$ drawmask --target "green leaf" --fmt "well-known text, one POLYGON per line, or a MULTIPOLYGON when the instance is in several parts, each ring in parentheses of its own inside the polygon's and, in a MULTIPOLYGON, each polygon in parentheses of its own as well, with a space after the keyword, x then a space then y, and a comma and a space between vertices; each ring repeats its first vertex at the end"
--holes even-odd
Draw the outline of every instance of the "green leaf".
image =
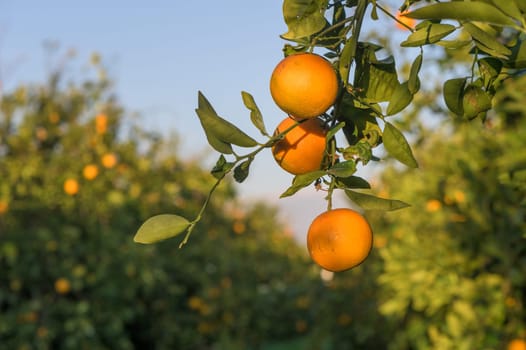
POLYGON ((327 142, 329 142, 337 133, 340 130, 345 126, 345 122, 339 122, 327 132, 326 137, 327 142))
POLYGON ((480 74, 484 82, 484 85, 487 87, 495 80, 500 73, 502 69, 503 65, 502 61, 496 58, 492 57, 485 57, 478 60, 477 62, 479 69, 480 74))
POLYGON ((456 78, 448 80, 444 83, 443 92, 445 102, 450 111, 459 116, 463 116, 463 112, 462 101, 463 93, 467 78, 456 78))
POLYGON ((253 139, 238 128, 223 118, 219 117, 205 96, 199 91, 198 96, 198 108, 196 111, 200 119, 201 124, 207 135, 211 135, 216 138, 216 139, 225 143, 232 144, 242 147, 253 147, 259 144, 253 139))
POLYGON ((352 60, 353 60, 356 52, 357 42, 357 37, 351 36, 346 42, 344 46, 338 62, 338 68, 341 79, 345 86, 347 85, 349 78, 349 74, 352 60))
POLYGON ((354 85, 355 90, 361 91, 361 95, 368 98, 371 102, 378 102, 389 101, 394 91, 400 84, 398 80, 394 58, 390 56, 382 60, 377 59, 375 53, 378 47, 365 44, 362 44, 357 52, 356 61, 356 71, 362 74, 355 74, 354 85))
POLYGON ((496 55, 498 54, 498 57, 506 58, 507 56, 511 55, 511 50, 499 42, 495 36, 487 33, 483 30, 474 24, 470 23, 464 23, 463 26, 470 34, 472 38, 480 43, 485 47, 489 49, 496 55))
POLYGON ((400 44, 403 47, 416 47, 424 45, 431 44, 437 42, 452 33, 456 29, 455 26, 448 24, 433 23, 430 22, 428 26, 417 30, 409 35, 409 36, 405 41, 400 44))
POLYGON ((408 81, 408 89, 411 94, 415 94, 420 88, 420 82, 418 74, 419 74, 421 67, 423 59, 423 55, 419 54, 412 63, 410 71, 410 75, 408 81))
POLYGON ((398 88, 394 91, 390 99, 386 112, 387 115, 393 115, 401 111, 407 107, 411 102, 413 98, 413 94, 409 90, 408 86, 408 82, 403 82, 405 83, 400 84, 398 88))
POLYGON ((360 177, 356 176, 351 176, 347 177, 337 177, 336 180, 336 184, 338 188, 355 189, 370 189, 371 187, 369 183, 364 179, 360 177))
POLYGON ((269 136, 269 135, 264 124, 263 118, 261 113, 252 95, 247 92, 243 91, 241 92, 244 105, 250 110, 250 117, 252 122, 261 133, 265 136, 269 136))
POLYGON ((322 30, 325 26, 327 22, 325 16, 328 0, 284 0, 282 9, 285 22, 288 27, 288 31, 281 36, 283 39, 292 40, 308 37, 322 30))
MULTIPOLYGON (((477 21, 503 25, 514 25, 514 21, 503 13, 497 8, 487 3, 476 1, 459 1, 457 2, 447 2, 434 4, 416 9, 406 14, 407 17, 418 19, 450 19, 462 21, 477 21)), ((506 0, 498 0, 501 1, 508 1, 506 0)))
POLYGON ((346 160, 348 161, 339 162, 335 164, 329 169, 327 171, 328 174, 339 177, 348 177, 352 175, 356 172, 356 164, 354 160, 346 160))
POLYGON ((215 135, 211 129, 204 126, 206 125, 202 120, 206 120, 206 115, 200 108, 195 110, 199 117, 209 144, 213 148, 217 151, 224 154, 232 154, 233 152, 232 148, 230 143, 221 140, 215 135))
MULTIPOLYGON (((493 5, 494 5, 498 8, 505 14, 509 16, 518 20, 522 19, 521 18, 521 12, 519 8, 515 2, 515 0, 492 0, 493 5)), ((524 3, 524 0, 518 0, 521 1, 524 3)))
POLYGON ((134 237, 134 241, 138 243, 148 244, 171 238, 184 232, 189 227, 190 223, 188 220, 181 216, 169 214, 162 214, 150 218, 143 223, 134 237))
POLYGON ((519 69, 522 68, 526 68, 526 41, 522 40, 519 40, 516 45, 512 48, 512 53, 509 59, 509 61, 505 62, 507 67, 519 69))
POLYGON ((217 179, 219 179, 223 177, 227 172, 231 170, 234 165, 234 163, 225 161, 227 160, 225 158, 222 153, 211 171, 211 174, 217 179))
POLYGON ((418 164, 413 155, 410 147, 407 141, 404 136, 395 126, 388 122, 385 122, 385 125, 382 138, 385 148, 389 154, 398 160, 402 163, 408 166, 413 168, 417 168, 418 164))
POLYGON ((467 87, 464 93, 462 101, 463 109, 464 113, 463 114, 464 117, 470 119, 474 118, 480 114, 492 108, 491 97, 483 90, 480 87, 471 85, 467 87))
POLYGON ((367 194, 349 190, 345 190, 346 195, 355 203, 365 210, 372 210, 391 211, 408 207, 411 205, 399 200, 388 199, 382 198, 367 194))
POLYGON ((234 169, 234 173, 233 175, 235 180, 239 183, 241 183, 248 177, 249 173, 249 168, 251 164, 252 160, 253 159, 248 159, 240 164, 234 169))
POLYGON ((280 198, 288 197, 296 193, 300 190, 309 185, 314 181, 326 174, 326 171, 315 171, 300 175, 295 176, 293 180, 292 184, 285 192, 280 195, 280 198))

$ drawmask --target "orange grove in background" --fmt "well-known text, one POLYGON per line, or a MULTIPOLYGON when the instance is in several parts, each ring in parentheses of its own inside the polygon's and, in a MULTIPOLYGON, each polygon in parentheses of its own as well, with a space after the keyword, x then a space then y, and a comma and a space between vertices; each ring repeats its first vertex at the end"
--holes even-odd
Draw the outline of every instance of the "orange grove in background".
POLYGON ((336 72, 330 63, 324 58, 318 55, 310 53, 298 53, 286 57, 276 66, 271 76, 270 85, 270 91, 273 99, 277 106, 289 115, 293 116, 298 119, 314 118, 324 113, 334 103, 337 96, 339 87, 338 78, 336 72))
POLYGON ((307 236, 307 248, 312 259, 320 266, 326 270, 334 272, 345 271, 358 265, 366 259, 372 247, 373 240, 373 236, 371 228, 368 222, 362 215, 355 211, 347 208, 341 208, 327 211, 321 214, 314 219, 309 228, 307 236))
MULTIPOLYGON (((325 155, 326 141, 326 131, 321 120, 317 118, 306 120, 289 131, 283 138, 275 143, 272 148, 273 155, 280 167, 292 174, 297 175, 306 173, 320 169, 325 155)), ((277 127, 274 134, 276 135, 283 132, 298 122, 288 116, 277 127)))
POLYGON ((79 183, 74 179, 67 179, 64 183, 63 188, 65 193, 69 195, 74 195, 78 193, 79 189, 79 183))

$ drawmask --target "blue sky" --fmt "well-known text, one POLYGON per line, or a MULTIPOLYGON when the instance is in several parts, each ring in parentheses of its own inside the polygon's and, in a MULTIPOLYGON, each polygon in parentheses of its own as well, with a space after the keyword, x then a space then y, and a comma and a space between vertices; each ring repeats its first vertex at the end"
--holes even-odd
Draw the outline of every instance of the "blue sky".
MULTIPOLYGON (((278 37, 287 30, 281 13, 282 1, 243 1, 239 0, 213 1, 127 1, 117 0, 109 1, 93 0, 82 2, 59 0, 0 0, 0 77, 6 90, 21 83, 43 81, 49 68, 49 60, 45 57, 44 42, 51 41, 58 43, 62 51, 75 48, 79 62, 87 62, 92 52, 100 53, 112 79, 116 82, 115 92, 127 110, 139 113, 144 127, 164 133, 175 132, 181 140, 181 151, 187 157, 210 154, 209 162, 217 157, 209 148, 194 111, 196 107, 198 89, 204 93, 220 115, 232 121, 254 136, 260 136, 250 123, 248 112, 242 104, 240 91, 245 90, 252 94, 263 113, 268 129, 272 130, 285 116, 272 102, 268 88, 270 74, 282 55, 283 40, 278 37)), ((290 185, 292 178, 276 166, 269 152, 263 152, 253 164, 251 177, 239 188, 245 198, 263 198, 271 201, 283 208, 284 218, 293 223, 293 228, 299 236, 303 236, 311 219, 326 207, 323 195, 307 188, 291 199, 278 199, 280 193, 290 185)), ((338 200, 336 206, 348 205, 342 200, 338 200)))

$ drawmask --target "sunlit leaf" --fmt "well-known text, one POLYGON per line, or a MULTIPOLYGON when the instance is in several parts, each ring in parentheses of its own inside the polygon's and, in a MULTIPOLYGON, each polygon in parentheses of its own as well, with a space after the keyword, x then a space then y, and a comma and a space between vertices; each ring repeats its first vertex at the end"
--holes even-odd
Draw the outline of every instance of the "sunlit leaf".
POLYGON ((134 237, 134 241, 138 243, 148 244, 174 237, 184 232, 189 227, 190 223, 188 220, 181 216, 169 214, 162 214, 150 218, 143 223, 134 237))
POLYGON ((475 86, 468 86, 465 91, 462 99, 463 113, 464 117, 470 119, 475 117, 481 113, 491 109, 491 97, 483 90, 479 87, 475 86))
POLYGON ((388 153, 402 163, 408 166, 413 168, 417 168, 418 166, 417 162, 405 137, 395 126, 388 122, 385 122, 385 125, 383 133, 383 143, 388 153))
POLYGON ((347 177, 353 175, 356 171, 356 164, 354 160, 346 160, 348 161, 339 162, 335 164, 329 169, 327 171, 328 174, 333 175, 339 177, 347 177))
POLYGON ((370 210, 391 211, 408 207, 410 205, 402 201, 398 200, 388 199, 377 197, 373 195, 363 193, 349 190, 345 190, 345 193, 352 201, 365 210, 370 210))
POLYGON ((470 23, 464 23, 463 27, 470 33, 471 37, 489 49, 494 53, 498 54, 498 57, 502 57, 505 58, 511 54, 511 50, 499 42, 495 36, 487 33, 479 27, 474 24, 470 23))
POLYGON ((280 195, 280 198, 287 197, 292 195, 296 193, 300 190, 308 186, 313 182, 327 173, 321 170, 319 171, 315 171, 300 175, 295 176, 292 184, 285 192, 280 195))
POLYGON ((224 143, 232 144, 243 147, 253 147, 259 144, 253 139, 238 128, 223 118, 219 117, 209 102, 203 94, 199 91, 198 96, 198 108, 196 111, 199 117, 202 126, 207 136, 210 136, 224 143))
POLYGON ((407 107, 411 102, 413 98, 413 94, 409 91, 408 86, 408 82, 404 82, 397 87, 394 91, 390 99, 386 112, 387 115, 393 115, 401 111, 407 107))
POLYGON ((452 19, 462 21, 476 21, 485 22, 503 25, 514 25, 514 21, 497 8, 487 3, 476 1, 459 1, 457 2, 446 2, 425 6, 412 11, 406 14, 407 17, 418 19, 452 19))
POLYGON ((437 42, 452 33, 456 29, 455 26, 449 24, 431 23, 426 27, 422 28, 410 34, 408 38, 400 44, 403 47, 416 47, 424 45, 431 44, 437 42))
POLYGON ((410 71, 410 75, 408 81, 408 89, 411 94, 414 94, 419 90, 420 86, 420 82, 418 74, 419 74, 421 67, 423 59, 423 58, 422 54, 419 54, 412 63, 410 71))
POLYGON ((250 117, 252 122, 261 133, 265 136, 269 136, 269 135, 264 124, 263 118, 261 113, 252 95, 247 92, 243 91, 241 92, 244 105, 250 110, 250 117))
MULTIPOLYGON (((492 0, 493 5, 494 5, 498 8, 505 14, 516 19, 520 20, 521 18, 521 12, 518 6, 517 5, 516 0, 492 0)), ((524 0, 517 0, 520 4, 520 2, 524 3, 524 0)))
POLYGON ((284 39, 293 40, 310 36, 322 30, 325 26, 327 21, 325 17, 325 11, 327 7, 328 0, 285 0, 283 3, 283 14, 285 22, 288 27, 288 31, 280 36, 284 39))

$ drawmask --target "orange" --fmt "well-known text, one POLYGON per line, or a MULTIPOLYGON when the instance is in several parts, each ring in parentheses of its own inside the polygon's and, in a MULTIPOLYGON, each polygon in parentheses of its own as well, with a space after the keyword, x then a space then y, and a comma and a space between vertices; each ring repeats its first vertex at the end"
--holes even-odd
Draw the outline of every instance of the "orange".
POLYGON ((63 188, 65 193, 69 195, 73 195, 77 194, 79 190, 79 186, 78 182, 74 179, 67 179, 64 183, 63 188))
POLYGON ((54 288, 55 286, 55 291, 59 294, 67 294, 71 290, 71 286, 69 280, 65 278, 59 278, 55 281, 54 288))
POLYGON ((427 201, 426 206, 426 211, 431 212, 436 212, 440 210, 442 206, 441 202, 439 200, 435 199, 431 199, 427 201))
MULTIPOLYGON (((272 148, 273 155, 278 164, 285 170, 290 173, 296 175, 302 174, 317 170, 320 170, 325 153, 326 143, 326 131, 321 120, 317 118, 304 121, 292 129, 280 140, 275 143, 272 148)), ((298 122, 287 116, 278 126, 275 131, 275 135, 283 132, 298 122)))
POLYGON ((270 92, 275 103, 286 113, 299 119, 314 118, 324 113, 335 102, 337 95, 339 86, 338 79, 336 72, 330 63, 325 59, 318 55, 310 53, 298 53, 286 57, 276 66, 271 76, 270 83, 270 92))
POLYGON ((113 168, 117 163, 117 158, 115 154, 111 153, 106 153, 108 154, 103 155, 101 160, 102 164, 105 168, 113 168))
POLYGON ((410 28, 414 28, 416 24, 416 20, 412 18, 407 17, 404 15, 408 12, 407 11, 403 12, 398 11, 396 14, 396 19, 400 22, 394 22, 396 23, 396 27, 403 30, 409 30, 408 28, 403 25, 404 24, 410 28), (403 24, 399 23, 402 22, 403 24))
POLYGON ((104 114, 98 114, 95 118, 95 125, 97 134, 102 134, 106 133, 107 129, 107 124, 108 120, 106 115, 104 114))
POLYGON ((366 259, 372 247, 373 239, 372 231, 370 226, 366 219, 360 214, 353 210, 345 208, 341 208, 328 211, 321 214, 314 219, 309 228, 307 236, 307 247, 310 255, 314 262, 326 270, 334 272, 345 271, 358 265, 366 259))
POLYGON ((83 170, 83 176, 88 180, 92 180, 96 178, 98 174, 99 171, 97 166, 93 164, 89 164, 85 166, 83 170))
POLYGON ((526 341, 522 339, 514 339, 508 343, 507 350, 526 350, 526 341))
POLYGON ((0 200, 0 215, 4 214, 8 211, 9 207, 9 203, 5 200, 0 200))

